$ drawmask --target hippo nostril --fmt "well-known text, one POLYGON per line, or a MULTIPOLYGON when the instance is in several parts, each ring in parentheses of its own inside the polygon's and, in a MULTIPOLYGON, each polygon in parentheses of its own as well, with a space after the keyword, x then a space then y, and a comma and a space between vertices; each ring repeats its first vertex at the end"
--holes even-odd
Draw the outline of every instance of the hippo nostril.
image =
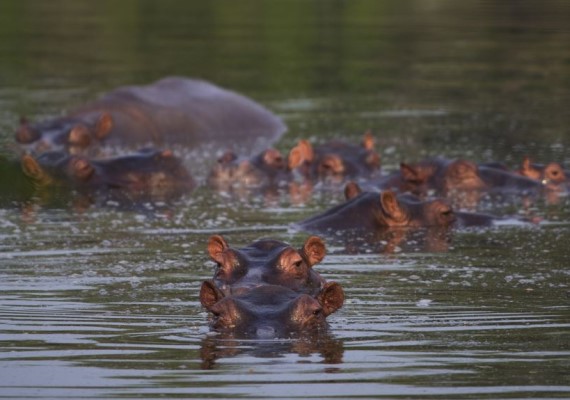
POLYGON ((261 339, 270 339, 275 338, 276 334, 276 332, 275 328, 268 326, 263 326, 256 329, 256 336, 261 339))

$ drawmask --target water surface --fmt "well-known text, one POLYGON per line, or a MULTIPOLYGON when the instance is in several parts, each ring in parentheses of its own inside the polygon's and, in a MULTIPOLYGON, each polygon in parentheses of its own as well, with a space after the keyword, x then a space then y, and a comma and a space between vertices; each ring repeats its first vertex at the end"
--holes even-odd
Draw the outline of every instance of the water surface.
MULTIPOLYGON (((393 1, 248 1, 222 2, 4 1, 0 10, 0 398, 312 397, 459 398, 567 398, 570 394, 570 207, 566 197, 555 205, 540 201, 527 208, 522 201, 488 205, 485 210, 512 217, 507 223, 488 229, 453 231, 449 242, 428 240, 422 234, 400 243, 353 251, 341 241, 327 240, 329 254, 317 268, 326 279, 341 282, 348 297, 343 308, 329 317, 330 330, 319 337, 265 341, 229 340, 209 332, 207 314, 198 301, 199 283, 213 275, 205 246, 210 235, 222 233, 232 245, 242 246, 264 236, 302 245, 307 234, 291 230, 289 224, 315 214, 340 201, 340 193, 318 193, 299 203, 284 194, 271 198, 220 195, 204 187, 171 204, 144 204, 130 210, 111 204, 90 207, 62 193, 39 199, 20 173, 12 134, 22 114, 35 120, 52 117, 119 85, 150 82, 166 75, 198 76, 248 95, 283 117, 290 129, 275 146, 286 152, 302 136, 319 142, 336 136, 355 141, 369 128, 375 134, 385 170, 432 154, 515 164, 528 153, 540 161, 555 160, 570 165, 569 147, 570 7, 565 1, 521 2, 393 1), (539 224, 516 222, 522 216, 532 216, 539 224)), ((198 181, 203 180, 219 149, 202 150, 182 154, 198 181)))

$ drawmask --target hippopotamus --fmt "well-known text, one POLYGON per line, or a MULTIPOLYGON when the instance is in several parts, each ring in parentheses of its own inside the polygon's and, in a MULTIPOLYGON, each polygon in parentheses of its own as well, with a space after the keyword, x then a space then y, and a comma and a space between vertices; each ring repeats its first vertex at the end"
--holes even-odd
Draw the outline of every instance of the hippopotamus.
POLYGON ((397 194, 393 191, 387 190, 380 192, 362 191, 356 183, 350 182, 345 188, 346 202, 336 206, 322 213, 299 222, 295 226, 310 232, 329 233, 335 233, 347 231, 362 232, 375 232, 386 229, 408 227, 412 228, 423 227, 449 227, 456 224, 463 226, 481 225, 486 226, 492 224, 493 217, 485 214, 455 212, 447 200, 440 198, 424 201, 411 194, 397 194))
POLYGON ((540 183, 524 176, 510 172, 502 168, 498 168, 494 165, 479 165, 473 162, 461 159, 451 160, 440 158, 435 158, 422 161, 416 164, 401 163, 399 171, 381 179, 377 183, 376 187, 380 189, 389 189, 401 192, 408 192, 421 196, 428 194, 432 192, 440 196, 448 196, 462 192, 497 193, 524 194, 541 191, 542 187, 540 183))
POLYGON ((249 290, 251 287, 261 284, 271 284, 284 286, 296 291, 313 293, 325 284, 325 280, 312 267, 322 261, 326 253, 326 249, 323 240, 316 236, 310 236, 305 242, 302 249, 296 250, 288 244, 280 241, 269 239, 262 239, 240 249, 231 248, 223 237, 219 235, 212 235, 208 243, 208 252, 212 260, 216 262, 216 269, 213 280, 224 293, 237 293, 249 290))
POLYGON ((199 298, 202 305, 214 315, 210 325, 213 329, 222 332, 231 332, 236 336, 261 339, 285 338, 299 336, 309 332, 324 331, 327 326, 326 318, 343 306, 344 298, 344 293, 341 286, 335 282, 326 283, 315 295, 300 293, 284 286, 268 284, 257 286, 248 291, 237 294, 228 295, 219 289, 216 283, 211 280, 202 282, 199 298))
POLYGON ((92 160, 82 156, 70 155, 61 151, 46 152, 36 158, 29 154, 24 155, 21 160, 22 169, 38 189, 56 185, 66 186, 81 192, 122 192, 135 196, 169 198, 189 192, 194 188, 195 183, 191 175, 178 158, 169 150, 143 149, 133 154, 106 159, 92 160))
POLYGON ((547 164, 541 164, 533 163, 529 157, 524 157, 522 164, 518 172, 522 175, 532 179, 540 181, 548 188, 557 189, 561 185, 567 182, 569 174, 558 162, 551 162, 547 164))
POLYGON ((273 148, 269 148, 251 157, 239 157, 234 151, 226 151, 222 156, 218 158, 217 162, 212 168, 207 179, 210 186, 219 189, 239 186, 249 188, 257 188, 267 186, 277 186, 290 180, 290 170, 287 165, 287 161, 283 156, 280 151, 273 148))
POLYGON ((296 169, 300 174, 308 179, 334 184, 343 183, 347 179, 371 179, 380 169, 380 156, 375 150, 374 138, 370 132, 366 132, 360 145, 356 145, 340 140, 335 140, 314 147, 308 140, 300 140, 292 151, 298 157, 288 165, 292 169, 296 169))
POLYGON ((167 77, 148 85, 120 87, 104 95, 99 99, 79 107, 63 116, 32 124, 23 118, 16 134, 16 140, 30 151, 37 153, 63 148, 72 153, 82 152, 86 149, 101 144, 116 146, 138 147, 151 145, 160 147, 173 144, 194 147, 201 144, 215 142, 225 143, 232 142, 246 145, 261 139, 272 143, 287 129, 281 119, 262 106, 244 96, 202 80, 179 77, 167 77))

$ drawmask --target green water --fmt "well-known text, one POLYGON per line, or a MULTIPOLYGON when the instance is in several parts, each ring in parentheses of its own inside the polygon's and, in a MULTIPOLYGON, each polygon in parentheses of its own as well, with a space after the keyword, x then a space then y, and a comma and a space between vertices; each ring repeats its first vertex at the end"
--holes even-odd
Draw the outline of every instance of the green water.
MULTIPOLYGON (((320 141, 339 136, 356 142, 368 128, 374 133, 385 171, 432 154, 515 164, 525 155, 570 165, 570 45, 570 3, 563 1, 251 1, 6 1, 0 5, 0 398, 316 397, 435 398, 568 398, 570 394, 570 207, 567 197, 552 206, 541 202, 524 209, 521 203, 493 205, 491 211, 516 216, 531 214, 543 221, 537 225, 510 222, 490 229, 452 232, 450 243, 429 243, 417 238, 398 245, 393 253, 363 252, 355 255, 340 242, 328 241, 329 254, 317 268, 326 279, 341 282, 348 297, 342 310, 330 316, 330 334, 311 340, 225 341, 209 333, 207 314, 198 301, 199 283, 213 274, 205 246, 210 235, 220 233, 238 248, 260 237, 273 237, 301 246, 307 234, 291 230, 288 225, 338 203, 341 194, 318 194, 299 204, 286 197, 227 197, 203 187, 173 204, 147 204, 132 212, 112 206, 86 208, 67 196, 38 199, 19 171, 13 133, 21 115, 36 120, 53 117, 120 85, 148 83, 167 75, 199 77, 247 95, 281 116, 290 128, 276 146, 285 152, 301 137, 320 141)), ((198 181, 203 181, 217 154, 215 150, 186 153, 185 159, 198 181)))

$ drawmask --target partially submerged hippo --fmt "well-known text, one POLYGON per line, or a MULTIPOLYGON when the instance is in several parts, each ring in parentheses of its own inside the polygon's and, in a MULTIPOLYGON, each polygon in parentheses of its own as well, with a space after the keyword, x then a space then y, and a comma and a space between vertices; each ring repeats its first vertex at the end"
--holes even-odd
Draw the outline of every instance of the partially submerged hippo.
POLYGON ((390 228, 413 227, 449 227, 456 223, 467 226, 476 225, 491 225, 493 217, 482 214, 454 212, 452 208, 446 200, 438 198, 433 200, 423 201, 412 195, 408 194, 397 195, 395 192, 388 190, 380 192, 362 192, 358 186, 353 183, 349 183, 345 190, 347 201, 318 215, 299 222, 297 226, 304 230, 311 232, 323 232, 336 233, 348 231, 371 233, 390 228))
POLYGON ((290 162, 290 169, 296 169, 302 176, 314 181, 323 181, 333 183, 341 183, 348 179, 368 179, 374 176, 380 169, 380 157, 375 148, 374 138, 370 132, 366 132, 361 143, 356 145, 339 140, 334 140, 318 146, 313 146, 306 140, 300 140, 293 150, 298 156, 295 162, 290 162))
POLYGON ((297 336, 310 332, 325 330, 327 326, 326 317, 338 310, 344 303, 344 293, 339 283, 331 282, 324 285, 315 296, 298 292, 283 286, 269 284, 257 286, 248 291, 237 294, 228 295, 221 291, 213 281, 203 281, 200 292, 200 303, 213 314, 211 325, 214 330, 224 332, 231 331, 234 335, 262 339, 297 336))
POLYGON ((211 142, 234 142, 246 144, 262 138, 269 143, 274 141, 287 129, 282 121, 269 111, 249 98, 201 80, 178 77, 167 77, 148 85, 120 87, 104 95, 99 99, 80 107, 64 116, 33 124, 24 119, 16 133, 16 140, 23 145, 31 145, 28 150, 38 153, 65 148, 72 154, 101 143, 108 145, 138 147, 145 145, 163 146, 169 144, 179 144, 190 147, 211 142))
POLYGON ((220 289, 227 293, 235 293, 242 292, 260 284, 269 284, 280 285, 300 292, 314 292, 319 289, 325 284, 325 280, 312 267, 322 261, 326 253, 325 243, 319 238, 315 236, 308 237, 302 248, 298 250, 283 242, 269 239, 259 240, 245 247, 238 249, 230 247, 224 238, 219 235, 212 235, 208 243, 208 252, 210 256, 216 263, 216 270, 214 276, 214 280, 220 289))
POLYGON ((561 164, 555 162, 551 162, 547 164, 541 164, 533 163, 529 157, 525 157, 518 172, 522 175, 535 180, 539 181, 548 188, 558 188, 559 186, 568 182, 568 171, 565 171, 561 164))
POLYGON ((100 160, 91 160, 85 157, 70 155, 64 152, 46 152, 36 158, 28 154, 24 155, 21 160, 22 168, 25 173, 39 189, 55 185, 67 186, 80 192, 104 192, 119 191, 136 196, 161 197, 171 197, 186 193, 192 190, 195 185, 193 178, 177 157, 169 150, 144 149, 129 155, 100 160))
POLYGON ((277 149, 269 148, 251 157, 239 157, 234 151, 228 151, 218 158, 217 162, 212 168, 208 176, 208 184, 217 189, 226 189, 234 187, 257 188, 271 186, 278 186, 291 180, 291 175, 285 158, 277 149))
POLYGON ((461 159, 453 160, 435 158, 422 161, 416 164, 401 163, 399 171, 378 181, 377 188, 396 190, 400 192, 408 192, 421 196, 433 192, 441 196, 447 196, 454 193, 471 191, 485 193, 513 193, 526 194, 533 192, 540 191, 543 187, 541 183, 520 175, 492 165, 478 165, 470 161, 461 159))

